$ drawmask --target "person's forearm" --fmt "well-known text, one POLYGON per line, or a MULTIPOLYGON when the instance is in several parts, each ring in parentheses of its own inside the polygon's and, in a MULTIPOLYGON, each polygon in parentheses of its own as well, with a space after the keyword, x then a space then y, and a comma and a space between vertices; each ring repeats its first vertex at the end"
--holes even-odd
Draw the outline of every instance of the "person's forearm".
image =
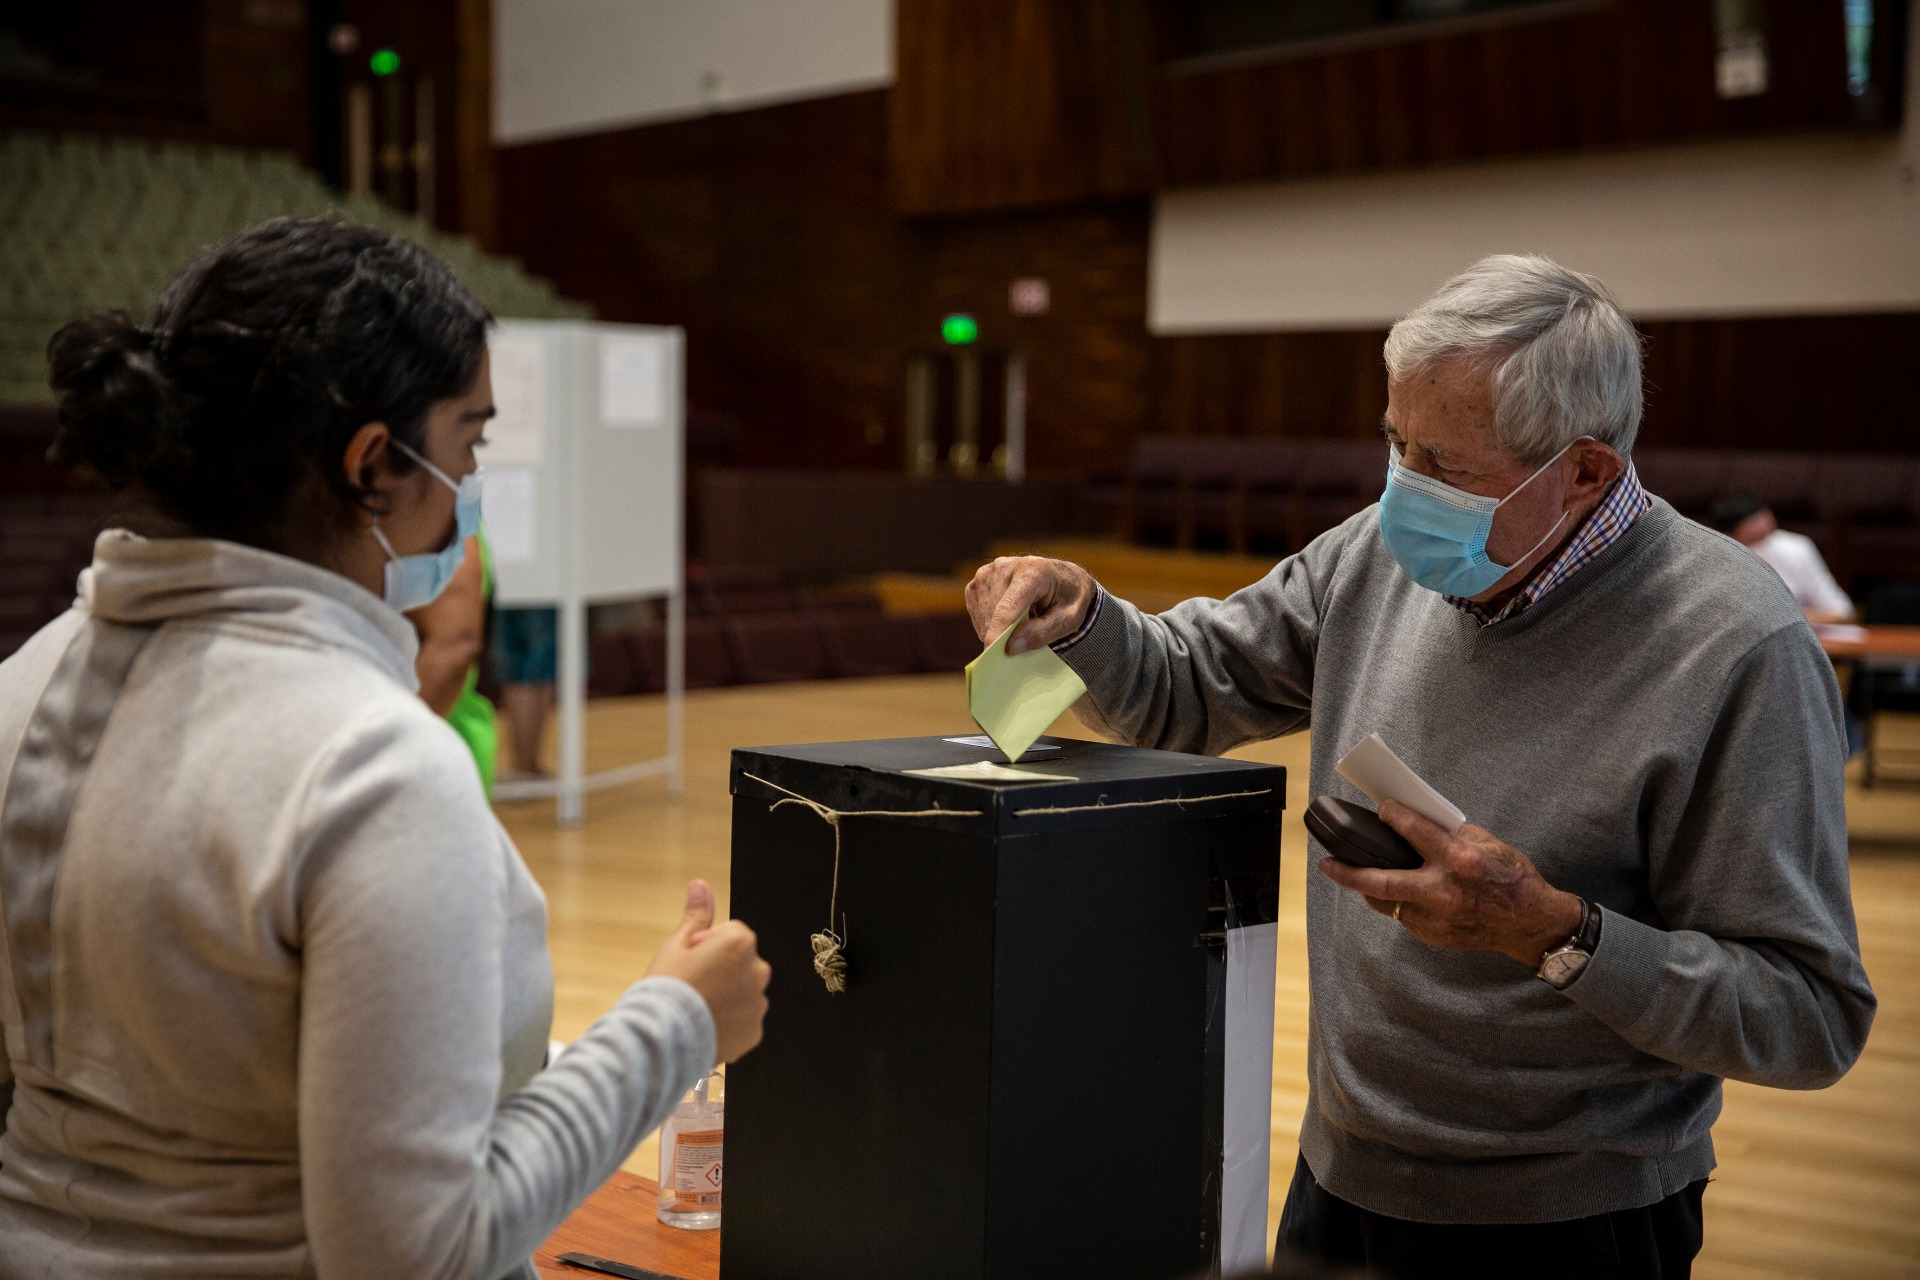
POLYGON ((464 687, 468 672, 478 659, 481 646, 476 642, 460 639, 423 641, 416 663, 416 673, 420 686, 420 696, 435 713, 444 717, 448 714, 464 687))
POLYGON ((1062 656, 1087 684, 1089 692, 1076 712, 1096 728, 1132 745, 1216 755, 1253 739, 1281 736, 1305 725, 1312 681, 1311 647, 1297 642, 1313 627, 1285 565, 1274 576, 1227 601, 1190 600, 1156 617, 1109 595, 1092 630, 1062 656), (1258 671, 1258 684, 1225 675, 1230 662, 1239 672, 1258 671))
POLYGON ((552 1065, 502 1103, 487 1143, 489 1275, 497 1274, 531 1254, 583 1200, 610 1177, 645 1135, 661 1125, 689 1088, 714 1067, 716 1049, 712 1018, 698 994, 678 979, 655 977, 636 984, 552 1065))
POLYGON ((1594 960, 1565 993, 1638 1049, 1692 1070, 1779 1088, 1821 1088, 1833 1083, 1852 1065, 1863 1048, 1877 1002, 1864 977, 1845 955, 1799 954, 1777 943, 1748 944, 1689 930, 1668 931, 1608 911, 1594 960))

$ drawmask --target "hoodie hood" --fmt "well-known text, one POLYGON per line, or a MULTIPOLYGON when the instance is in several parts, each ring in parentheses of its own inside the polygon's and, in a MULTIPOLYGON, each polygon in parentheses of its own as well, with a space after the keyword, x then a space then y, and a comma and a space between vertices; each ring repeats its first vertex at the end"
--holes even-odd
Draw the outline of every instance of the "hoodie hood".
POLYGON ((318 645, 351 651, 413 692, 418 687, 414 667, 419 641, 411 622, 385 602, 343 576, 313 564, 246 545, 221 540, 185 538, 146 539, 120 528, 103 532, 96 541, 93 562, 78 580, 79 606, 95 616, 122 623, 149 625, 192 619, 253 633, 266 642, 318 645))

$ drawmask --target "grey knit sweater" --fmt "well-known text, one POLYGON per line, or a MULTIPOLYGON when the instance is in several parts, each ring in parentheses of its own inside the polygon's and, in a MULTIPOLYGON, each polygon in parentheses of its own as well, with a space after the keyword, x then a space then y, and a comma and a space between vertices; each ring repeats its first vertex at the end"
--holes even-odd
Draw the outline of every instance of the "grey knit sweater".
POLYGON ((1309 875, 1310 1098, 1300 1146, 1316 1177, 1330 1192, 1377 1213, 1427 1222, 1548 1222, 1648 1204, 1709 1173, 1723 1076, 1784 1088, 1825 1087, 1860 1054, 1876 1007, 1859 955, 1847 874, 1842 709, 1832 669, 1777 575, 1750 552, 1656 503, 1620 540, 1525 613, 1485 628, 1407 578, 1381 544, 1376 508, 1360 513, 1228 600, 1191 600, 1155 618, 1109 599, 1095 628, 1064 656, 1090 687, 1081 714, 1116 737, 1145 746, 1210 753, 1312 727, 1311 793, 1365 800, 1331 766, 1373 730, 1475 822, 1529 854, 1548 881, 1604 907, 1603 940, 1588 970, 1563 994, 1503 955, 1435 949, 1319 875, 1309 875))

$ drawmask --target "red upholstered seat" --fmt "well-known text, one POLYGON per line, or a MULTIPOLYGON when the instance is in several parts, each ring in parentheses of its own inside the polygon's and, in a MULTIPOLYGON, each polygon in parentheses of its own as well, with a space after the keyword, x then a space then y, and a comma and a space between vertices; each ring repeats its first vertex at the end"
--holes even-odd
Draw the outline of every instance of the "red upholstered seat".
POLYGON ((642 692, 642 678, 634 660, 627 632, 612 631, 594 636, 591 642, 587 692, 592 697, 629 695, 642 692))
POLYGON ((913 627, 908 619, 875 612, 833 611, 820 614, 820 624, 834 674, 842 677, 885 676, 912 673, 921 669, 914 645, 913 627))
MULTIPOLYGON (((692 689, 714 687, 733 683, 735 679, 733 662, 721 632, 721 625, 716 619, 689 617, 685 623, 685 688, 692 689)), ((630 660, 639 677, 642 692, 662 692, 666 687, 666 635, 663 627, 652 626, 624 633, 630 660)))
POLYGON ((908 618, 918 663, 923 671, 959 671, 979 655, 983 647, 965 614, 927 614, 908 618))
POLYGON ((733 660, 736 678, 742 683, 765 683, 825 679, 834 672, 819 619, 810 612, 747 614, 726 619, 721 624, 727 647, 733 660))

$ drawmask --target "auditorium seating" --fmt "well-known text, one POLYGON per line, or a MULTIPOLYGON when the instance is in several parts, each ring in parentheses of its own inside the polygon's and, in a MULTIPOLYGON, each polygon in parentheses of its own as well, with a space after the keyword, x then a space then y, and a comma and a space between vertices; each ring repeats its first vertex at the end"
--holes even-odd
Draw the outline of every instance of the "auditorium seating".
POLYGON ((549 285, 526 274, 515 260, 482 252, 469 238, 441 233, 371 198, 335 194, 287 153, 0 130, 0 403, 46 403, 45 343, 57 326, 90 307, 118 307, 143 315, 172 271, 199 249, 273 216, 329 212, 405 235, 445 258, 497 315, 520 317, 583 316, 590 309, 557 297, 549 285))
MULTIPOLYGON (((981 647, 964 615, 900 616, 887 613, 873 593, 850 588, 818 589, 784 586, 767 571, 712 572, 695 565, 689 569, 686 629, 686 688, 697 689, 729 685, 958 671, 979 654, 981 647)), ((666 686, 666 632, 656 621, 643 626, 601 632, 592 639, 588 690, 593 697, 662 692, 666 686)))

